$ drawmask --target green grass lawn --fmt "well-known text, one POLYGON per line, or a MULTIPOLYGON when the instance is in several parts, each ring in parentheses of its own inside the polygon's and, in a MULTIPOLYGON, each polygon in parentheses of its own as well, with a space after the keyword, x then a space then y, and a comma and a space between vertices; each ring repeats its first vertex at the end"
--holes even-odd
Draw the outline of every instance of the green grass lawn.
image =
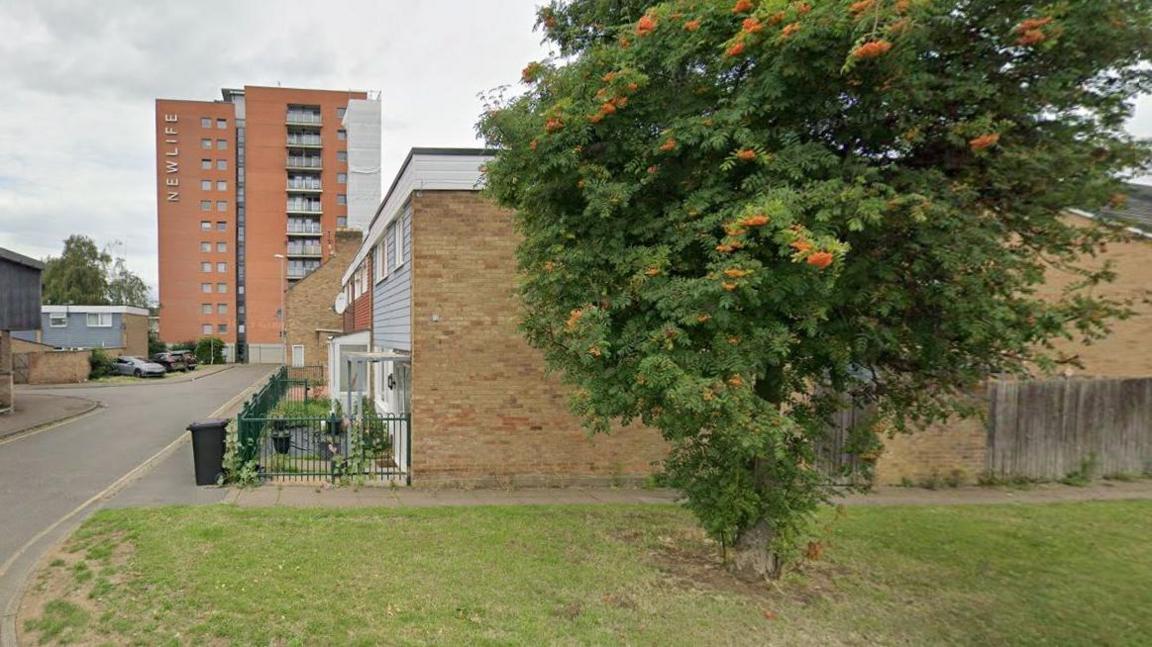
POLYGON ((379 644, 789 644, 1149 644, 1152 626, 1152 502, 1099 502, 1063 504, 935 507, 856 507, 823 515, 818 524, 825 554, 773 588, 747 586, 729 577, 687 513, 673 506, 550 506, 341 510, 241 509, 227 506, 103 511, 88 521, 38 579, 23 624, 27 638, 114 644, 374 645, 379 644))

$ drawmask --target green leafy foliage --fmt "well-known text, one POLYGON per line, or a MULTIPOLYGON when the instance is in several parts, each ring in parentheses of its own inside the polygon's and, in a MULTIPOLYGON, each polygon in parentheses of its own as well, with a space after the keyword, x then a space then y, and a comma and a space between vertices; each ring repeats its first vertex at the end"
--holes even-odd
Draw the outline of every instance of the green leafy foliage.
POLYGON ((90 371, 89 375, 89 379, 94 379, 107 376, 112 375, 114 371, 113 362, 112 358, 102 349, 97 348, 91 350, 89 358, 90 371))
POLYGON ((105 267, 112 260, 108 254, 100 251, 92 239, 82 235, 72 235, 64 241, 64 248, 61 256, 46 259, 43 275, 43 303, 54 305, 108 305, 108 283, 105 267))
POLYGON ((167 345, 159 339, 155 333, 150 332, 148 338, 148 353, 150 357, 155 354, 167 351, 167 345))
POLYGON ((958 396, 991 373, 1020 374, 1073 360, 1056 352, 1053 339, 1098 339, 1112 319, 1128 315, 1127 304, 1095 294, 1090 288, 1112 278, 1113 268, 1084 262, 1119 232, 1075 225, 1061 215, 1069 205, 1094 210, 1114 199, 1121 177, 1149 167, 1149 146, 1123 132, 1134 94, 1149 90, 1152 5, 1148 0, 1037 3, 984 0, 674 1, 659 3, 555 0, 540 11, 540 24, 563 58, 528 65, 523 92, 490 96, 478 131, 500 153, 485 169, 490 195, 518 214, 524 333, 577 390, 574 406, 597 429, 635 420, 660 429, 671 445, 664 480, 683 491, 706 529, 728 545, 767 523, 778 547, 786 546, 827 493, 826 480, 814 467, 828 416, 846 394, 898 430, 965 411, 958 396), (1053 270, 1079 278, 1062 296, 1041 299, 1035 290, 1053 270))
POLYGON ((198 362, 202 364, 219 364, 224 363, 223 348, 224 350, 224 341, 218 337, 210 336, 204 336, 197 341, 193 350, 198 362))
POLYGON ((149 294, 148 286, 140 277, 128 270, 124 258, 114 257, 106 249, 100 250, 93 239, 84 235, 72 235, 65 240, 61 256, 47 258, 43 275, 43 300, 45 304, 58 305, 125 305, 148 308, 149 294))

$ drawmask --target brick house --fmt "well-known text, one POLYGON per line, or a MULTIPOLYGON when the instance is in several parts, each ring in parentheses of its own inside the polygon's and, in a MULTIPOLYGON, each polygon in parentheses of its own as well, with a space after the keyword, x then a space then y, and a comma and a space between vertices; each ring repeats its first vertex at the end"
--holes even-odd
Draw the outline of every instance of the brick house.
POLYGON ((41 325, 39 329, 13 332, 13 337, 62 349, 102 349, 112 356, 127 355, 144 357, 148 356, 148 342, 150 311, 146 308, 121 305, 46 305, 41 307, 41 325))
POLYGON ((367 234, 343 276, 346 334, 331 340, 331 382, 336 392, 370 397, 381 412, 408 412, 412 417, 411 473, 415 482, 469 484, 545 484, 634 480, 646 477, 666 452, 658 432, 635 425, 592 437, 567 408, 571 390, 546 371, 543 356, 519 335, 515 249, 518 243, 511 212, 498 208, 481 195, 481 166, 490 156, 483 150, 413 148, 373 218, 367 234), (366 350, 378 361, 351 364, 342 358, 366 350))
POLYGON ((334 303, 342 291, 341 280, 343 271, 359 246, 362 239, 362 232, 354 229, 342 229, 335 232, 329 256, 320 267, 290 286, 285 293, 285 338, 289 349, 288 358, 292 366, 325 366, 328 362, 328 338, 342 334, 344 328, 344 318, 334 310, 334 303))
MULTIPOLYGON (((1152 303, 1145 301, 1152 284, 1152 187, 1129 185, 1130 200, 1124 208, 1099 214, 1105 219, 1126 224, 1128 236, 1124 242, 1110 244, 1106 251, 1088 265, 1095 266, 1112 261, 1117 279, 1096 289, 1107 296, 1133 300, 1133 317, 1113 323, 1110 335, 1089 345, 1067 340, 1055 340, 1055 348, 1066 354, 1078 356, 1083 368, 1069 367, 1062 372, 1065 377, 1111 378, 1152 378, 1152 354, 1148 340, 1152 338, 1152 303)), ((936 474, 947 474, 958 471, 971 481, 986 471, 988 465, 989 433, 985 418, 974 417, 915 433, 883 439, 887 449, 876 465, 876 482, 880 484, 897 484, 907 480, 916 482, 936 474)), ((1051 273, 1037 294, 1055 297, 1078 278, 1064 273, 1051 273)), ((1071 208, 1064 217, 1076 226, 1090 226, 1100 216, 1071 208)))

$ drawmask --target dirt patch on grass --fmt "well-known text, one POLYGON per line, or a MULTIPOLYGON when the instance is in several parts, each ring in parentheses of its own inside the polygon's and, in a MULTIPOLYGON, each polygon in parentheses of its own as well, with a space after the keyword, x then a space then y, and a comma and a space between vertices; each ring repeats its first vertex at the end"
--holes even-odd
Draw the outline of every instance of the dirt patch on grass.
POLYGON ((98 622, 105 614, 100 600, 123 582, 133 554, 132 544, 120 533, 76 537, 49 552, 40 562, 20 604, 17 617, 17 631, 20 644, 39 645, 68 644, 108 644, 110 638, 99 631, 98 622))
MULTIPOLYGON (((664 576, 666 584, 679 589, 734 595, 753 603, 770 606, 787 605, 807 606, 822 601, 841 599, 837 580, 850 574, 849 569, 825 560, 823 550, 817 558, 802 557, 797 559, 783 578, 776 582, 748 582, 737 577, 728 570, 721 548, 700 529, 692 527, 658 537, 647 553, 651 562, 664 576)), ((643 533, 625 533, 617 536, 627 541, 638 542, 643 533)))

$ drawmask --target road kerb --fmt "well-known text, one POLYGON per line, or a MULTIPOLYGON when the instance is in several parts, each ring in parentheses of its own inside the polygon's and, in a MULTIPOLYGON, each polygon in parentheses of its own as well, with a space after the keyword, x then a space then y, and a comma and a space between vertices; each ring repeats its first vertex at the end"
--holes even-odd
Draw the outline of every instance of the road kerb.
MULTIPOLYGON (((0 566, 0 593, 3 592, 3 579, 10 569, 23 555, 66 523, 94 504, 110 498, 129 484, 143 476, 153 467, 167 457, 183 444, 190 441, 189 434, 181 434, 178 438, 119 478, 110 485, 55 521, 30 539, 0 566)), ((21 580, 14 588, 0 619, 0 647, 19 647, 16 618, 31 577, 36 571, 40 561, 50 548, 59 545, 69 533, 65 532, 50 544, 43 547, 40 555, 21 580)), ((273 369, 215 410, 209 417, 218 417, 242 401, 261 386, 273 369)))

